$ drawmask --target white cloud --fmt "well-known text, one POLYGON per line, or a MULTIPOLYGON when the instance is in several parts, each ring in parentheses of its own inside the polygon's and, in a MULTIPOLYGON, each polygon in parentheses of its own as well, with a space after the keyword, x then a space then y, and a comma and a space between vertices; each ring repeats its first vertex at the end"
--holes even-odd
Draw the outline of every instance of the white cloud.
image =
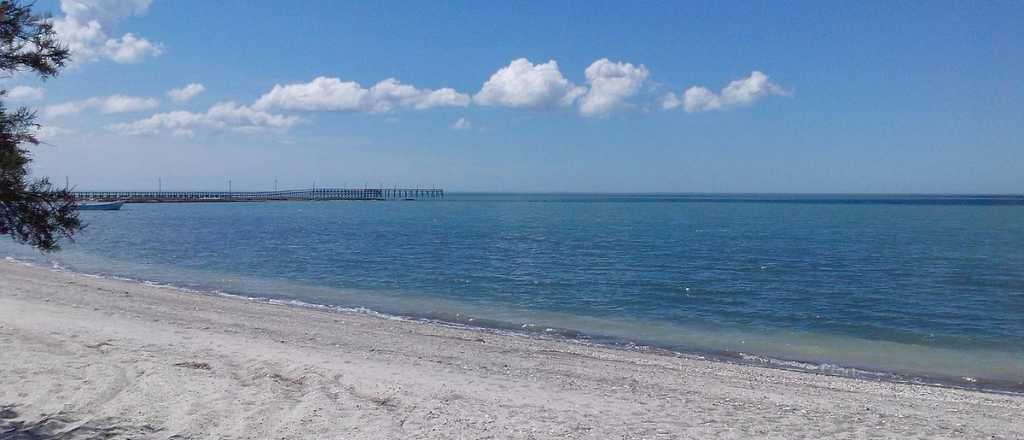
POLYGON ((145 14, 153 0, 61 0, 61 10, 68 16, 87 21, 95 20, 100 22, 109 23, 128 16, 145 14))
POLYGON ((470 100, 468 95, 459 93, 449 87, 435 90, 417 89, 413 86, 402 84, 394 79, 385 79, 371 87, 367 96, 369 103, 364 103, 377 112, 384 112, 391 111, 395 106, 419 109, 426 109, 434 107, 455 106, 464 107, 468 105, 470 100))
POLYGON ((284 129, 289 128, 299 121, 299 117, 273 114, 247 106, 239 105, 232 102, 227 102, 214 105, 206 113, 207 118, 216 128, 239 128, 243 129, 256 128, 267 128, 284 129))
POLYGON ((159 133, 162 130, 187 130, 187 127, 196 126, 203 124, 206 115, 202 113, 195 113, 187 111, 171 111, 173 112, 158 113, 147 118, 127 123, 121 123, 108 126, 112 130, 124 134, 132 135, 153 134, 159 133))
POLYGON ((649 72, 645 66, 641 65, 637 67, 629 63, 623 63, 611 62, 605 57, 591 64, 585 71, 587 82, 590 86, 588 92, 579 100, 579 112, 585 116, 603 116, 620 107, 626 99, 636 94, 649 75, 649 72))
POLYGON ((198 83, 191 83, 181 88, 173 89, 167 92, 167 94, 174 102, 184 102, 205 91, 205 86, 198 83))
POLYGON ((94 97, 83 100, 67 102, 48 106, 44 109, 44 115, 49 118, 59 117, 65 115, 76 114, 88 109, 98 109, 101 113, 108 114, 130 112, 152 109, 159 105, 159 101, 155 99, 120 95, 113 95, 106 97, 94 97))
POLYGON ((159 105, 159 101, 153 98, 144 98, 118 95, 114 95, 101 100, 99 108, 102 113, 118 113, 140 111, 154 108, 159 105))
POLYGON ((682 105, 682 100, 673 93, 668 91, 660 100, 660 102, 662 109, 667 110, 671 110, 676 108, 682 105))
POLYGON ((761 72, 754 70, 749 77, 732 81, 717 94, 703 86, 694 86, 687 89, 681 99, 669 92, 662 100, 662 107, 667 110, 675 109, 681 106, 688 112, 723 110, 736 107, 751 105, 765 97, 776 95, 789 95, 789 92, 777 84, 770 81, 768 76, 761 72))
POLYGON ((127 33, 119 39, 107 39, 104 49, 107 56, 116 62, 121 63, 136 63, 142 61, 145 57, 150 56, 157 57, 163 52, 161 47, 143 38, 136 37, 131 33, 127 33))
POLYGON ((683 103, 684 107, 687 112, 691 112, 717 110, 722 109, 724 104, 722 99, 713 92, 703 87, 695 86, 686 90, 684 94, 683 103))
POLYGON ((115 124, 107 127, 116 132, 128 135, 138 135, 157 134, 166 130, 176 136, 192 137, 196 128, 220 129, 244 132, 285 131, 300 121, 299 117, 274 114, 248 106, 240 105, 233 102, 225 102, 216 104, 203 113, 184 111, 176 111, 154 114, 148 118, 126 123, 115 124))
POLYGON ((137 63, 150 56, 159 56, 162 52, 162 46, 128 32, 120 37, 110 37, 106 32, 120 20, 135 15, 143 15, 147 10, 152 0, 61 0, 61 9, 65 15, 53 20, 54 28, 60 40, 68 45, 74 62, 87 62, 107 58, 119 63, 137 63))
POLYGON ((42 99, 45 95, 45 90, 39 87, 21 86, 16 86, 7 91, 6 97, 14 101, 32 101, 42 99))
POLYGON ((76 133, 77 131, 57 126, 47 125, 45 126, 41 126, 37 129, 35 134, 38 139, 45 142, 50 140, 68 136, 76 133))
POLYGON ((585 93, 585 88, 576 86, 567 80, 560 72, 556 61, 551 60, 543 64, 533 64, 527 59, 521 58, 513 61, 507 66, 500 69, 488 79, 473 99, 476 104, 522 108, 539 108, 572 105, 575 100, 585 93))
POLYGON ((451 128, 455 130, 468 130, 472 128, 472 123, 464 117, 461 117, 453 123, 451 128))
POLYGON ((275 85, 270 92, 263 95, 255 102, 254 107, 263 109, 274 108, 303 111, 354 111, 359 109, 364 98, 368 91, 355 82, 351 81, 344 82, 337 78, 319 77, 308 83, 284 85, 275 85))
POLYGON ((258 98, 253 107, 259 109, 277 109, 297 111, 343 111, 384 113, 399 108, 425 109, 435 107, 450 106, 463 107, 468 105, 470 100, 469 96, 448 88, 433 90, 416 88, 393 79, 384 79, 368 89, 353 81, 343 81, 338 78, 318 77, 310 82, 284 85, 275 85, 272 90, 258 98))
POLYGON ((54 20, 53 25, 59 39, 69 47, 73 61, 92 61, 101 58, 104 45, 108 38, 97 21, 82 23, 70 16, 54 20))

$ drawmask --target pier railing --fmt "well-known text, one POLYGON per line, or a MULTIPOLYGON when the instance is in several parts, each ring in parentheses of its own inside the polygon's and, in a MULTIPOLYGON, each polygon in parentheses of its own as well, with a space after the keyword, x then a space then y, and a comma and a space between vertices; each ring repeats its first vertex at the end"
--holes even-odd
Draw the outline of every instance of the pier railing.
POLYGON ((318 200, 415 200, 444 198, 444 190, 436 188, 317 188, 309 189, 270 191, 75 191, 71 193, 79 200, 143 202, 180 202, 203 201, 256 201, 289 200, 301 201, 318 200))

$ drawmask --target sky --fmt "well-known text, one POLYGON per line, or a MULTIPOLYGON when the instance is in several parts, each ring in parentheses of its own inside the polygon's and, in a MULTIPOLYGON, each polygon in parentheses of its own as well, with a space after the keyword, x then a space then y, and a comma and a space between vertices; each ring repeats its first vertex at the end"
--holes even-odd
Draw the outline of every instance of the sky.
POLYGON ((407 2, 120 0, 39 0, 34 9, 51 12, 58 35, 72 48, 72 63, 60 76, 44 81, 23 73, 2 81, 8 105, 37 108, 44 144, 34 148, 33 173, 84 190, 133 190, 176 189, 242 190, 320 186, 436 186, 452 191, 563 192, 1024 193, 1024 2, 922 2, 407 2))

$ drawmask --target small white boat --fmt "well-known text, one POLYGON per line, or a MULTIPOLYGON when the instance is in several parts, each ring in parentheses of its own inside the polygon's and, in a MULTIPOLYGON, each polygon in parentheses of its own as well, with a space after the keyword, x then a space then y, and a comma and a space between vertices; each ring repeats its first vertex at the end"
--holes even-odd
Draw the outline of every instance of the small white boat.
POLYGON ((82 210, 121 210, 122 205, 126 202, 122 201, 117 201, 113 202, 107 202, 85 203, 78 204, 75 209, 82 210))

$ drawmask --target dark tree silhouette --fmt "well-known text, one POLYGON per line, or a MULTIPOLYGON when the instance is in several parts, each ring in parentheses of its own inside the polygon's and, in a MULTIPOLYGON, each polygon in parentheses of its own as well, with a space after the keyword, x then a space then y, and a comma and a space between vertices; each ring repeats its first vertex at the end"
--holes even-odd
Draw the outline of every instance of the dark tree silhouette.
MULTIPOLYGON (((25 145, 40 145, 35 133, 39 127, 35 122, 35 112, 23 107, 9 110, 2 101, 8 90, 0 90, 0 235, 7 235, 19 242, 28 244, 44 251, 59 250, 59 239, 72 237, 82 226, 75 209, 75 200, 69 191, 55 188, 46 178, 32 179, 29 174, 30 154, 25 145)), ((69 56, 68 48, 58 41, 49 16, 31 12, 32 4, 13 0, 0 0, 0 76, 11 77, 20 72, 34 73, 45 79, 56 75, 64 65, 69 56)))

